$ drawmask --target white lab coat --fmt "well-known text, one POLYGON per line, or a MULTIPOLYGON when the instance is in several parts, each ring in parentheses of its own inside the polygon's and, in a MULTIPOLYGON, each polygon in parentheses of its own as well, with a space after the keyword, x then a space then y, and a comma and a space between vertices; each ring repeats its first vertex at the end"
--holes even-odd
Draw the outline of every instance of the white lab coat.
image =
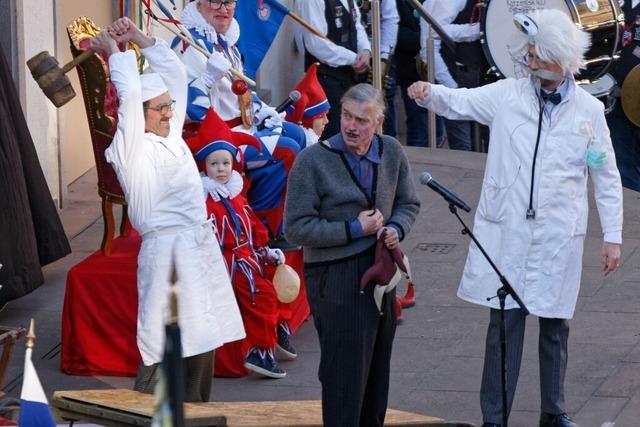
POLYGON ((105 152, 106 158, 114 167, 128 203, 128 213, 133 226, 144 238, 138 258, 138 302, 137 341, 144 365, 150 365, 161 361, 164 347, 164 325, 168 317, 168 302, 171 270, 175 264, 178 280, 178 314, 182 337, 183 358, 210 351, 228 342, 245 337, 241 318, 221 253, 210 224, 206 222, 205 201, 200 177, 194 160, 181 135, 187 100, 187 82, 184 67, 177 57, 162 40, 156 38, 156 45, 142 50, 154 71, 160 74, 176 104, 174 114, 170 122, 170 135, 164 138, 151 133, 146 133, 139 77, 137 72, 135 54, 131 50, 111 55, 109 61, 112 81, 117 89, 119 99, 118 126, 112 143, 105 152))
MULTIPOLYGON (((551 116, 544 114, 535 171, 533 207, 536 211, 535 219, 527 220, 533 157, 538 125, 539 108, 533 81, 526 79, 508 79, 476 89, 452 89, 433 84, 428 99, 420 104, 450 119, 475 120, 491 128, 490 143, 480 200, 475 217, 474 234, 533 314, 544 318, 571 318, 574 312, 581 276, 583 246, 587 225, 587 175, 591 177, 605 241, 621 244, 622 216, 622 189, 603 109, 604 105, 570 80, 566 97, 555 107, 551 116), (595 139, 594 146, 606 152, 608 162, 601 168, 589 168, 585 162, 589 139, 585 127, 591 128, 595 139)), ((471 242, 458 293, 460 299, 498 309, 497 298, 487 302, 486 297, 494 296, 501 285, 498 278, 475 244, 471 242)), ((517 308, 516 303, 509 297, 505 308, 517 308)))

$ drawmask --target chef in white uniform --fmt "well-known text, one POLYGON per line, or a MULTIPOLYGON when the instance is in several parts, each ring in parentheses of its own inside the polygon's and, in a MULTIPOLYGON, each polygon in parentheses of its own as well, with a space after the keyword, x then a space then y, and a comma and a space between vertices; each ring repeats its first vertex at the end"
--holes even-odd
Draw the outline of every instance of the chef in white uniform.
POLYGON ((174 265, 178 279, 178 313, 182 339, 182 352, 185 362, 186 401, 208 401, 213 370, 213 350, 225 343, 244 338, 245 334, 241 318, 220 250, 206 216, 204 195, 200 177, 192 155, 181 136, 187 101, 187 77, 183 64, 163 40, 144 35, 127 17, 116 21, 104 32, 92 40, 92 47, 108 53, 111 79, 117 90, 119 100, 118 123, 112 144, 105 151, 106 158, 114 167, 128 203, 128 213, 133 226, 142 236, 143 241, 138 258, 138 300, 137 343, 143 360, 134 389, 151 393, 157 378, 155 371, 162 358, 164 346, 164 325, 168 317, 170 277, 174 265), (154 73, 138 75, 135 51, 120 52, 115 42, 130 41, 138 45, 154 73))
MULTIPOLYGON (((604 275, 614 271, 620 263, 622 234, 622 188, 602 103, 577 85, 573 77, 585 63, 584 55, 590 44, 589 35, 578 28, 561 10, 543 9, 524 15, 516 15, 516 20, 523 30, 521 56, 532 74, 529 78, 503 80, 476 89, 452 89, 419 81, 409 88, 408 94, 421 105, 451 119, 475 120, 490 127, 490 142, 481 195, 475 218, 474 233, 533 315, 539 316, 540 329, 541 427, 577 425, 565 414, 564 379, 567 362, 568 320, 573 317, 580 284, 583 249, 587 226, 588 205, 587 178, 591 178, 603 236, 601 259, 604 275)), ((501 425, 500 349, 498 300, 488 300, 501 286, 500 280, 473 242, 470 247, 458 293, 461 299, 491 308, 480 399, 485 427, 501 425)), ((526 316, 510 296, 506 301, 507 363, 507 414, 511 407, 521 361, 526 316)))

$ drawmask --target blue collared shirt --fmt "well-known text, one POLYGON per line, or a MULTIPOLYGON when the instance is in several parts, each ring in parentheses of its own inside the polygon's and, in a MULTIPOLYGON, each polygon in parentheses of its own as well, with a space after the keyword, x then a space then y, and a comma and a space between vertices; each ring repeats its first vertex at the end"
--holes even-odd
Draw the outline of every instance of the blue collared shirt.
MULTIPOLYGON (((368 150, 364 155, 360 156, 353 153, 348 149, 344 141, 341 132, 327 139, 331 147, 342 152, 346 160, 353 175, 369 197, 371 199, 373 184, 374 164, 379 164, 381 161, 379 153, 379 146, 378 137, 374 136, 368 150)), ((352 239, 356 239, 365 236, 360 222, 356 217, 350 223, 350 231, 352 239)), ((392 225, 398 231, 398 235, 402 238, 401 231, 396 227, 392 225)))

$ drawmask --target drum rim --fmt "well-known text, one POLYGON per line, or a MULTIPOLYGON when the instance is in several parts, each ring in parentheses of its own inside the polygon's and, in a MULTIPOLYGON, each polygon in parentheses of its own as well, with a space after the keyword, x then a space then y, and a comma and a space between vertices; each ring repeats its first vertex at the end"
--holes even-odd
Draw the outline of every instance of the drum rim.
MULTIPOLYGON (((617 0, 607 0, 612 9, 614 19, 606 22, 613 22, 615 30, 615 39, 610 57, 606 66, 594 76, 584 76, 582 75, 585 70, 576 75, 576 81, 583 81, 594 82, 607 74, 614 61, 619 54, 621 50, 620 44, 623 30, 624 20, 624 15, 620 6, 617 0)), ((487 12, 490 5, 493 0, 485 0, 485 9, 480 22, 480 41, 484 55, 489 65, 488 73, 494 73, 499 79, 510 78, 501 71, 493 57, 490 50, 487 38, 486 27, 487 12)), ((572 0, 561 0, 566 4, 570 11, 571 17, 575 24, 583 26, 575 4, 572 0)))

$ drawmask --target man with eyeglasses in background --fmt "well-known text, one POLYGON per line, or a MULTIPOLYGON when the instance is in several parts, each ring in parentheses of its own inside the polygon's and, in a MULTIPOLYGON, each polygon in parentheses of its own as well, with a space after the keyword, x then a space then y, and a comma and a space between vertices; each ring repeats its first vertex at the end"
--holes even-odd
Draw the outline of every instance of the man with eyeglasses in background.
POLYGON ((227 342, 238 340, 245 336, 243 324, 222 256, 206 214, 203 187, 193 156, 181 136, 187 101, 187 79, 184 67, 173 51, 160 39, 146 36, 127 18, 120 18, 90 41, 92 49, 105 52, 109 57, 111 80, 116 87, 119 100, 118 123, 112 143, 105 151, 106 160, 113 165, 127 201, 129 217, 133 226, 143 237, 138 259, 137 283, 138 298, 137 343, 142 359, 133 390, 152 394, 158 379, 158 368, 164 353, 164 326, 169 314, 169 294, 172 272, 176 272, 178 283, 178 322, 181 330, 185 380, 185 401, 209 401, 213 368, 213 350, 227 342), (129 41, 138 45, 154 72, 138 76, 136 56, 132 49, 121 53, 117 44, 129 41))
MULTIPOLYGON (((592 182, 602 230, 601 265, 604 276, 615 271, 620 264, 622 236, 622 187, 602 103, 576 84, 573 75, 585 66, 585 54, 590 45, 590 35, 579 28, 562 10, 542 9, 514 16, 516 26, 521 30, 512 39, 515 57, 521 57, 530 74, 528 78, 506 79, 475 89, 455 89, 418 81, 408 88, 409 96, 426 108, 452 119, 472 119, 490 127, 490 142, 480 199, 474 221, 474 233, 532 314, 538 317, 541 408, 539 427, 578 427, 566 414, 564 383, 568 357, 569 320, 573 317, 579 292, 588 213, 588 177, 592 182)), ((496 427, 502 424, 499 300, 492 298, 502 284, 476 244, 471 243, 458 292, 460 299, 490 308, 480 398, 484 427, 496 427)), ((511 297, 506 299, 506 416, 511 409, 522 359, 526 314, 511 297)))

